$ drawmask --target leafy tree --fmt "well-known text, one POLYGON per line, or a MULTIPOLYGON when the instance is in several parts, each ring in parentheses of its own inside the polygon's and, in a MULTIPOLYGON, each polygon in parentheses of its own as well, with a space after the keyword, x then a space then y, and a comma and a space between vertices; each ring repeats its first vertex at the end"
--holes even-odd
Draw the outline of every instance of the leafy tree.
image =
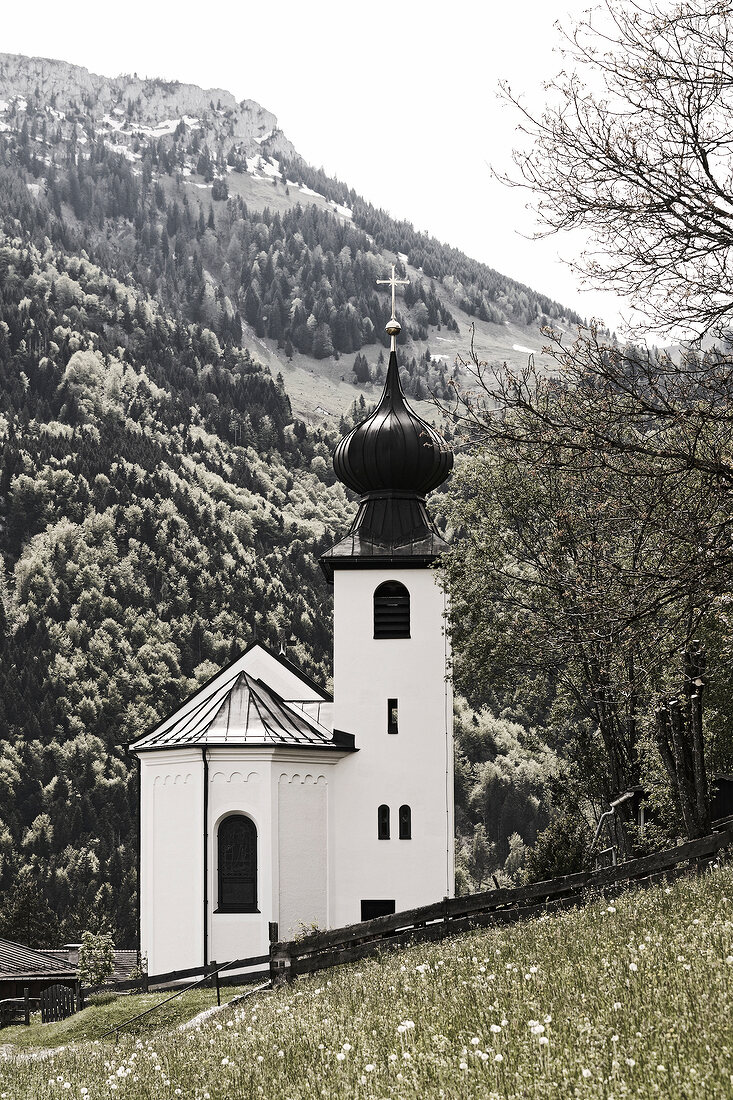
POLYGON ((90 985, 100 985, 113 974, 115 963, 114 943, 112 935, 106 932, 93 933, 85 930, 82 934, 79 953, 78 974, 80 980, 90 985))

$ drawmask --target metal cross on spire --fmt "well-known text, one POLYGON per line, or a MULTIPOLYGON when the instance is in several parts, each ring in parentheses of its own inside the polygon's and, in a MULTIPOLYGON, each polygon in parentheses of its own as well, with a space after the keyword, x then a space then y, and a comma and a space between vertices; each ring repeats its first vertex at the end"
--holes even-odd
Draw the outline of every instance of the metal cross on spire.
POLYGON ((395 275, 396 265, 392 264, 391 266, 392 270, 391 278, 386 280, 377 280, 377 284, 382 285, 390 285, 392 289, 392 317, 396 317, 395 310, 395 289, 397 285, 405 285, 409 283, 409 279, 398 280, 395 275))
POLYGON ((387 332, 391 338, 391 350, 395 352, 396 346, 396 338, 400 331, 400 324, 396 321, 395 290, 397 285, 405 285, 409 283, 410 279, 397 280, 395 274, 396 264, 391 264, 392 274, 390 279, 376 281, 378 285, 390 285, 392 290, 392 313, 391 318, 386 327, 387 332))

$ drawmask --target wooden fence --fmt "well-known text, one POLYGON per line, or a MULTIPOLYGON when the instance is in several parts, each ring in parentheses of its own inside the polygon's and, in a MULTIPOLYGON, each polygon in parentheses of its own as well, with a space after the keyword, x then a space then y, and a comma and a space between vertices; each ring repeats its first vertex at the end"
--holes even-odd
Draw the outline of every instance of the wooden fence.
POLYGON ((92 986, 84 986, 81 991, 84 997, 100 992, 147 992, 151 990, 160 991, 177 988, 190 979, 211 977, 212 985, 229 985, 252 981, 270 975, 270 954, 230 961, 222 964, 213 961, 207 965, 150 975, 144 974, 138 978, 92 986), (253 966, 261 969, 252 970, 253 966))
POLYGON ((410 943, 440 939, 494 923, 506 923, 576 904, 593 891, 614 891, 634 883, 643 884, 661 877, 670 878, 704 866, 723 848, 733 845, 733 819, 718 823, 718 831, 702 839, 685 843, 664 851, 591 872, 583 872, 516 888, 502 888, 454 898, 446 898, 433 904, 323 932, 315 932, 295 941, 277 941, 277 925, 271 925, 271 942, 269 954, 223 963, 185 969, 82 989, 84 996, 102 990, 125 992, 180 988, 186 980, 210 977, 213 985, 238 984, 269 977, 275 986, 296 977, 410 943))
POLYGON ((76 990, 70 986, 59 984, 54 984, 40 991, 40 1003, 42 1024, 65 1019, 76 1012, 79 1004, 76 990))
POLYGON ((29 989, 25 988, 23 998, 9 998, 0 1000, 0 1029, 16 1023, 30 1024, 30 1015, 39 1005, 38 999, 29 997, 29 989))
POLYGON ((670 877, 705 864, 721 849, 733 844, 733 826, 727 824, 720 832, 658 853, 592 872, 578 873, 517 888, 502 888, 455 898, 444 898, 441 902, 327 931, 314 933, 299 940, 272 943, 270 955, 272 984, 280 984, 300 975, 363 958, 378 951, 410 943, 440 939, 489 924, 515 921, 546 911, 576 904, 588 892, 619 888, 628 884, 652 881, 661 876, 670 877))

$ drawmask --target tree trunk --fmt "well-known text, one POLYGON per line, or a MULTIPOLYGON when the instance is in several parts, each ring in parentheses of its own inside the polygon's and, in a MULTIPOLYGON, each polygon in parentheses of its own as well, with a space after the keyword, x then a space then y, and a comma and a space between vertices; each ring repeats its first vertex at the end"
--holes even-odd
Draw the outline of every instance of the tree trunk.
POLYGON ((687 836, 691 839, 707 835, 711 830, 710 807, 704 753, 703 712, 703 686, 706 661, 703 647, 696 641, 691 643, 684 658, 683 702, 679 698, 667 699, 656 715, 656 739, 660 754, 678 799, 687 836))

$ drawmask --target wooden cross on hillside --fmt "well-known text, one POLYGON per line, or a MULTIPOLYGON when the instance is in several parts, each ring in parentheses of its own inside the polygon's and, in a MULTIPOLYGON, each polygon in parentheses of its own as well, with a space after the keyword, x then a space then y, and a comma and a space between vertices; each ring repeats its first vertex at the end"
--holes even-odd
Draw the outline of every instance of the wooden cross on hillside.
POLYGON ((409 283, 410 279, 398 280, 396 279, 395 274, 396 264, 391 264, 392 272, 391 278, 386 280, 377 280, 377 285, 390 285, 392 289, 392 317, 396 317, 395 308, 395 291, 396 285, 405 285, 409 283))

